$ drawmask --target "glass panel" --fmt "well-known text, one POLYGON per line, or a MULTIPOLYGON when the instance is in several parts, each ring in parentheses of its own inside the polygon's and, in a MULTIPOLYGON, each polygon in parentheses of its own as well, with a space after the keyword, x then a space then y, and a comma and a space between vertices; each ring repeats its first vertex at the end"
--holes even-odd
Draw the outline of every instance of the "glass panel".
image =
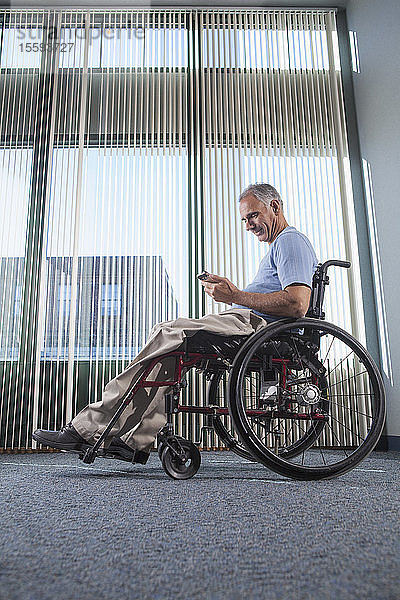
POLYGON ((24 267, 25 244, 29 198, 32 150, 0 150, 0 179, 2 183, 2 192, 0 206, 0 345, 0 359, 18 359, 19 351, 19 335, 24 267))
MULTIPOLYGON (((83 67, 84 61, 85 39, 85 28, 61 28, 59 40, 56 41, 60 43, 59 48, 59 68, 79 68, 83 67)), ((94 38, 89 49, 89 53, 94 52, 96 56, 99 51, 99 39, 94 38)))
POLYGON ((42 358, 68 358, 70 304, 73 281, 72 259, 75 245, 77 256, 77 313, 75 357, 82 359, 116 358, 131 360, 142 347, 154 323, 188 314, 188 306, 187 161, 186 155, 173 154, 165 150, 157 153, 111 149, 106 150, 90 149, 85 152, 83 163, 84 179, 80 204, 77 209, 77 167, 78 149, 56 149, 54 153, 50 209, 48 218, 47 255, 46 261, 47 283, 45 330, 42 342, 42 358))
MULTIPOLYGON (((314 247, 319 261, 323 262, 330 259, 347 259, 343 234, 343 218, 339 185, 338 162, 336 158, 263 156, 230 150, 224 151, 212 149, 206 154, 205 167, 206 180, 214 183, 206 190, 205 239, 206 267, 210 271, 229 278, 241 288, 248 284, 254 277, 261 260, 268 250, 267 244, 260 243, 253 234, 245 231, 240 221, 238 198, 240 192, 251 183, 258 182, 270 183, 280 192, 284 205, 284 213, 289 223, 307 235, 314 247), (235 177, 232 182, 227 177, 235 177)), ((351 332, 350 303, 348 283, 346 270, 337 268, 329 272, 331 284, 326 291, 325 308, 327 319, 351 332)), ((217 311, 215 303, 207 297, 206 312, 217 311)))
POLYGON ((187 31, 183 29, 161 29, 148 28, 144 29, 108 29, 102 30, 101 42, 101 67, 124 66, 161 67, 182 67, 187 66, 187 31))
MULTIPOLYGON (((187 274, 205 258, 204 268, 226 275, 241 287, 251 279, 266 248, 243 230, 238 216, 237 197, 249 182, 270 181, 281 191, 288 220, 310 237, 320 259, 344 257, 342 202, 338 176, 343 177, 343 158, 337 154, 337 134, 346 146, 341 89, 336 97, 329 83, 326 23, 334 21, 333 13, 292 11, 209 11, 191 12, 187 23, 206 22, 208 29, 185 28, 186 12, 142 11, 58 11, 56 20, 64 25, 59 38, 59 67, 63 71, 54 88, 41 89, 37 70, 22 76, 18 69, 39 69, 43 57, 41 23, 54 23, 53 11, 5 11, 7 27, 2 29, 0 66, 17 72, 4 74, 1 142, 15 149, 0 151, 2 184, 0 265, 1 359, 17 359, 22 300, 26 228, 32 151, 21 150, 36 142, 38 151, 55 142, 49 179, 41 182, 46 221, 43 264, 32 264, 33 286, 41 285, 39 318, 30 319, 41 362, 27 352, 26 363, 12 383, 22 381, 28 400, 21 405, 19 389, 12 392, 16 408, 6 408, 11 416, 32 409, 32 421, 62 424, 73 415, 73 407, 99 398, 103 385, 126 365, 142 347, 154 323, 189 314, 188 289, 192 283, 194 312, 199 311, 198 290, 187 274), (46 99, 47 89, 56 89, 55 111, 43 101, 43 121, 35 119, 38 100, 46 99), (85 53, 84 22, 89 14, 88 86, 81 76, 85 53), (132 23, 151 24, 143 29, 128 29, 129 15, 135 12, 132 23), (192 222, 188 220, 188 197, 192 189, 192 222), (80 152, 76 145, 83 140, 90 148, 80 152)), ((351 331, 346 272, 332 269, 326 304, 327 317, 351 331)), ((336 31, 332 32, 333 65, 340 70, 336 31)), ((221 305, 209 302, 205 312, 222 310, 221 305)), ((36 295, 28 290, 27 304, 36 295)))
POLYGON ((36 68, 40 68, 41 61, 41 57, 43 49, 41 45, 43 37, 43 30, 36 28, 4 28, 2 33, 1 56, 1 68, 16 68, 21 69, 36 68))
POLYGON ((249 29, 218 29, 213 30, 209 29, 203 31, 204 67, 228 67, 263 69, 313 69, 317 70, 329 69, 329 61, 327 45, 327 33, 323 30, 314 31, 309 30, 249 29))
MULTIPOLYGON (((139 67, 147 68, 154 67, 173 68, 186 67, 188 63, 188 41, 187 30, 183 29, 119 28, 97 28, 89 29, 88 68, 139 67)), ((83 67, 84 58, 85 30, 81 28, 62 28, 60 39, 60 68, 79 68, 83 67)))

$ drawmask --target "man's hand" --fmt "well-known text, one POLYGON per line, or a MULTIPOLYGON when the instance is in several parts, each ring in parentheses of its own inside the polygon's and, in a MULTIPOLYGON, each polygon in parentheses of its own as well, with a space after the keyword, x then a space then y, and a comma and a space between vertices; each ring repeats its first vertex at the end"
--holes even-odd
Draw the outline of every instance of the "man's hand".
POLYGON ((227 278, 218 276, 219 275, 210 274, 206 281, 201 281, 201 283, 204 288, 204 290, 213 300, 231 305, 235 300, 235 296, 239 291, 237 287, 229 280, 227 278))

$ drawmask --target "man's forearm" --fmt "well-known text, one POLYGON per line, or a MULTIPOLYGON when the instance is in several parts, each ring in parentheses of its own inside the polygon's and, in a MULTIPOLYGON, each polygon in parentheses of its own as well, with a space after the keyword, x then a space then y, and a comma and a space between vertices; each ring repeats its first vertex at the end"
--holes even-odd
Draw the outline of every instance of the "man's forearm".
POLYGON ((308 308, 287 290, 283 290, 269 293, 255 293, 238 290, 234 296, 233 303, 244 306, 264 314, 269 314, 279 316, 283 316, 299 318, 304 316, 308 308))

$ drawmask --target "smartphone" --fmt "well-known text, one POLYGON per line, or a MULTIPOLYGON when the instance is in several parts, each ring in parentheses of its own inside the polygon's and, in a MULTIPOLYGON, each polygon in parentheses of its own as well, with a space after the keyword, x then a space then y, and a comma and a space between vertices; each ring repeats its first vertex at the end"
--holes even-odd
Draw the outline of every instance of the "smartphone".
POLYGON ((197 278, 200 280, 206 280, 209 276, 210 275, 209 272, 208 272, 204 270, 204 271, 199 274, 197 274, 197 278))

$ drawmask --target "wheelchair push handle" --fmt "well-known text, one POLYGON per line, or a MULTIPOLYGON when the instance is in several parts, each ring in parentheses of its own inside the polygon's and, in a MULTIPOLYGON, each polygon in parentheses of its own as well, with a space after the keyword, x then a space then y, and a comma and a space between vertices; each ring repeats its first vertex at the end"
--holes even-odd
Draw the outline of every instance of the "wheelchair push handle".
POLYGON ((314 283, 324 283, 325 285, 329 283, 329 279, 326 274, 329 267, 333 266, 337 266, 345 268, 351 268, 351 262, 349 261, 338 260, 332 259, 334 260, 329 260, 323 263, 318 265, 316 271, 314 275, 314 283))
POLYGON ((321 319, 325 319, 325 314, 323 310, 323 305, 325 292, 325 288, 329 283, 329 278, 326 273, 328 268, 331 266, 337 266, 346 268, 350 268, 351 264, 349 261, 335 260, 329 260, 324 263, 319 265, 318 266, 313 278, 312 292, 309 309, 306 316, 321 319))
POLYGON ((321 265, 321 270, 325 272, 331 266, 337 266, 345 268, 349 268, 351 267, 351 263, 350 261, 336 260, 329 260, 327 261, 321 265))

